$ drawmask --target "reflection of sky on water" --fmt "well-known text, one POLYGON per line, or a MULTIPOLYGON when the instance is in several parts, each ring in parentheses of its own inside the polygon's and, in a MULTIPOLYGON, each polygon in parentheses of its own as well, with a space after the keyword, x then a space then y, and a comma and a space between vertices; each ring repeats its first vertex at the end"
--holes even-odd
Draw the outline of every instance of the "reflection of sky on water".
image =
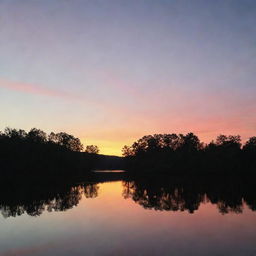
POLYGON ((78 206, 63 212, 44 212, 40 217, 31 217, 25 214, 16 218, 0 218, 0 251, 1 255, 101 255, 171 255, 191 255, 191 251, 196 255, 216 255, 220 254, 243 255, 253 254, 255 248, 256 226, 256 214, 245 206, 242 214, 233 213, 221 215, 213 204, 205 202, 201 204, 198 210, 191 214, 186 211, 181 212, 163 211, 151 211, 143 209, 139 204, 135 204, 132 199, 124 199, 122 182, 99 183, 98 197, 91 199, 83 196, 78 206))
POLYGON ((122 170, 93 170, 93 172, 98 173, 122 173, 126 171, 122 170))

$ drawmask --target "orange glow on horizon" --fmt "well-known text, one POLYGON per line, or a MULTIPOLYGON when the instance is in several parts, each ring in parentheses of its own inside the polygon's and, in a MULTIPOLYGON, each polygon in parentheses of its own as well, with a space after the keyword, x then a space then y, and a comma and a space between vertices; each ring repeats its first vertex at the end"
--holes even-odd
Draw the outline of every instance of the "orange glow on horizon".
POLYGON ((241 135, 242 143, 245 143, 249 138, 253 136, 253 130, 242 130, 238 131, 237 129, 230 129, 229 130, 227 126, 223 131, 216 129, 216 131, 212 131, 205 129, 200 130, 200 127, 189 130, 184 130, 182 129, 174 131, 170 130, 171 131, 160 130, 159 132, 153 131, 149 131, 141 132, 140 136, 137 132, 135 136, 131 134, 124 135, 116 134, 116 137, 112 135, 109 138, 106 134, 106 140, 103 136, 96 140, 96 136, 85 138, 81 138, 81 141, 84 146, 89 145, 97 145, 100 150, 100 154, 122 156, 122 148, 126 145, 130 146, 136 141, 145 135, 151 135, 159 133, 172 133, 181 134, 179 133, 186 134, 192 132, 199 137, 200 141, 204 143, 208 143, 216 139, 218 135, 222 134, 227 135, 241 135))
POLYGON ((100 152, 98 153, 108 155, 122 156, 122 152, 121 151, 124 145, 122 141, 115 141, 103 140, 85 139, 81 139, 82 144, 86 147, 86 145, 98 145, 100 152))

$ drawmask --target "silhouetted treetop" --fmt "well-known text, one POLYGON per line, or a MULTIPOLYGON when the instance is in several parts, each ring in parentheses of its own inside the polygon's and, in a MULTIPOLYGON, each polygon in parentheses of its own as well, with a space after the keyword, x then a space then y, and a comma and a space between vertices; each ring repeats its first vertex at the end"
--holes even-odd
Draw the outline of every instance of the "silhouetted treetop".
POLYGON ((57 144, 66 148, 73 151, 81 151, 83 150, 83 146, 79 138, 76 138, 72 135, 70 135, 64 132, 56 133, 51 132, 48 138, 50 142, 57 144))
POLYGON ((250 138, 249 139, 245 144, 243 148, 245 150, 256 151, 256 136, 250 138))
POLYGON ((87 153, 94 154, 98 154, 99 153, 99 149, 98 146, 94 145, 90 145, 86 146, 85 152, 87 153))
POLYGON ((10 138, 12 142, 16 142, 25 141, 30 144, 39 144, 52 143, 65 148, 72 151, 81 151, 83 150, 83 146, 79 138, 77 138, 72 135, 68 134, 64 132, 56 133, 51 132, 49 136, 43 131, 39 129, 35 128, 33 128, 27 133, 23 130, 19 129, 19 130, 7 127, 4 131, 0 133, 1 142, 6 141, 10 138))
POLYGON ((202 148, 202 144, 197 136, 192 133, 188 133, 187 135, 179 134, 180 135, 174 134, 160 134, 148 135, 141 138, 132 144, 132 146, 124 146, 122 150, 124 156, 133 156, 148 152, 172 151, 181 150, 192 152, 192 151, 196 151, 202 148))
POLYGON ((3 133, 1 133, 2 139, 5 138, 9 138, 15 140, 15 139, 19 140, 24 139, 26 138, 27 134, 24 130, 18 129, 20 130, 9 128, 10 127, 6 127, 3 133))
POLYGON ((47 141, 47 134, 43 131, 39 129, 33 128, 28 132, 28 133, 26 137, 29 141, 37 143, 46 143, 47 141))
POLYGON ((227 136, 225 135, 219 135, 216 140, 216 145, 221 146, 233 146, 239 148, 241 147, 241 139, 240 135, 234 135, 236 136, 232 135, 227 136))

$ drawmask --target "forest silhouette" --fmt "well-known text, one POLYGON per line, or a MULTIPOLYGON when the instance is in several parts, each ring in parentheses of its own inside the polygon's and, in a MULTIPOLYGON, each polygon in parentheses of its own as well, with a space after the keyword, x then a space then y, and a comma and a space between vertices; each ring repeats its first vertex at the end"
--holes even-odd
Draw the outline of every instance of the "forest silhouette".
POLYGON ((88 172, 95 168, 101 168, 103 167, 112 168, 113 164, 120 167, 120 157, 100 155, 98 146, 88 144, 83 152, 83 146, 79 138, 64 132, 54 133, 52 132, 48 135, 43 131, 39 129, 33 128, 28 132, 21 129, 13 129, 8 127, 2 132, 0 132, 0 156, 1 174, 6 176, 15 175, 26 175, 26 177, 37 175, 50 175, 54 176, 59 175, 76 175, 88 172))
POLYGON ((256 167, 256 137, 251 137, 242 147, 241 138, 239 135, 219 135, 215 141, 212 141, 208 144, 201 142, 197 136, 192 133, 184 134, 159 134, 144 136, 132 144, 132 146, 124 146, 123 151, 128 169, 137 171, 142 169, 149 172, 159 170, 172 173, 179 172, 193 173, 198 172, 202 172, 206 173, 213 172, 235 172, 254 171, 256 167))
POLYGON ((195 134, 189 133, 185 135, 181 134, 162 134, 148 135, 141 138, 135 142, 130 146, 126 146, 122 149, 124 157, 108 156, 99 154, 99 148, 94 145, 87 145, 83 152, 83 146, 79 138, 64 132, 54 133, 52 132, 48 135, 40 129, 32 128, 29 132, 19 129, 6 128, 3 132, 0 132, 0 159, 2 175, 22 174, 31 175, 70 175, 86 173, 94 169, 118 169, 123 168, 130 172, 143 173, 149 172, 186 173, 191 174, 199 172, 207 173, 252 172, 256 169, 256 137, 252 137, 242 146, 240 135, 220 135, 213 141, 208 144, 201 142, 195 134))

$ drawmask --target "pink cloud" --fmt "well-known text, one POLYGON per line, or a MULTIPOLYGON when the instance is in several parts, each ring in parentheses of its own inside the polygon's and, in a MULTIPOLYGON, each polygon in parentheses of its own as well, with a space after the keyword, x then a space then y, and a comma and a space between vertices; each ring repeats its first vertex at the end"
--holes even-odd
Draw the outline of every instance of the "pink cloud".
POLYGON ((33 84, 21 82, 12 81, 5 79, 0 78, 0 88, 5 88, 5 89, 23 93, 28 94, 40 96, 59 98, 64 100, 71 101, 81 104, 87 107, 90 106, 105 114, 111 119, 115 117, 120 117, 131 114, 131 111, 123 105, 121 106, 116 103, 112 99, 111 101, 106 99, 97 100, 96 101, 94 97, 87 94, 76 94, 73 92, 65 92, 60 90, 52 89, 37 84, 33 84))
POLYGON ((46 88, 39 85, 30 84, 21 82, 16 82, 3 79, 0 79, 0 87, 3 88, 15 91, 23 92, 24 93, 38 95, 54 97, 67 98, 65 99, 76 98, 75 96, 68 93, 57 90, 51 89, 46 88))
POLYGON ((27 94, 42 96, 53 97, 60 98, 66 100, 70 100, 89 105, 93 105, 94 106, 99 107, 104 110, 111 111, 116 111, 115 107, 105 103, 101 101, 96 101, 92 98, 89 97, 89 95, 79 95, 74 93, 61 91, 61 90, 50 89, 40 85, 33 84, 21 82, 16 82, 3 79, 0 78, 0 88, 4 88, 10 90, 20 92, 27 94))

